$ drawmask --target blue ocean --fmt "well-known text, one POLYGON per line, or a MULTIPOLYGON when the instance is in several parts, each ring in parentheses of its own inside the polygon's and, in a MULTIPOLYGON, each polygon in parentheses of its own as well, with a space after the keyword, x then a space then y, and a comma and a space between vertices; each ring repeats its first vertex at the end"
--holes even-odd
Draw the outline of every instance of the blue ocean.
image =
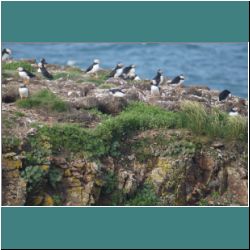
POLYGON ((162 69, 165 75, 171 78, 182 73, 186 77, 185 85, 205 85, 213 89, 223 90, 225 88, 231 91, 233 95, 248 98, 248 43, 149 43, 74 43, 3 43, 2 47, 10 48, 13 53, 13 58, 19 59, 22 58, 34 58, 40 60, 43 56, 48 63, 64 65, 70 61, 74 61, 76 66, 84 68, 90 65, 95 58, 101 59, 101 68, 113 68, 117 62, 121 62, 126 65, 133 64, 137 65, 137 74, 143 79, 151 79, 155 74, 158 69, 162 69))

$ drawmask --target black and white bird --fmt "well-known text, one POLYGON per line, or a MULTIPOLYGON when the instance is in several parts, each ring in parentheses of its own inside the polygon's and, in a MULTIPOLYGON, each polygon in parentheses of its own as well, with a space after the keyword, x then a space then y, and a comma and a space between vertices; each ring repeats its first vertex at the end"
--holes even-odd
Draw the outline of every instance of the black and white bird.
POLYGON ((97 72, 100 68, 100 61, 99 59, 95 59, 92 64, 92 65, 89 66, 86 71, 87 74, 93 74, 97 73, 97 72))
POLYGON ((161 69, 160 68, 157 72, 156 76, 154 77, 152 81, 153 85, 158 85, 158 86, 162 84, 164 80, 164 78, 163 73, 161 69))
POLYGON ((151 95, 154 96, 160 96, 160 89, 159 84, 155 84, 154 80, 152 80, 151 83, 151 95))
POLYGON ((238 116, 239 115, 238 108, 234 107, 230 109, 232 110, 229 111, 229 115, 232 116, 238 116))
POLYGON ((178 76, 177 76, 173 79, 171 80, 170 84, 180 84, 184 83, 184 81, 185 79, 183 74, 182 74, 178 76))
POLYGON ((223 90, 219 95, 219 101, 221 101, 225 100, 229 97, 231 97, 231 92, 230 91, 226 89, 227 90, 223 90))
POLYGON ((135 72, 136 65, 132 64, 128 66, 123 69, 122 75, 124 79, 133 79, 131 78, 135 77, 136 73, 135 72))
POLYGON ((25 84, 29 83, 30 79, 30 78, 34 78, 35 76, 34 74, 28 71, 21 67, 18 67, 17 70, 19 74, 19 76, 23 79, 24 83, 27 83, 25 84))
MULTIPOLYGON (((46 60, 43 58, 42 58, 40 62, 41 65, 43 66, 48 64, 46 60)), ((37 72, 41 73, 41 70, 38 63, 38 68, 37 72)))
POLYGON ((111 88, 113 89, 109 89, 109 93, 114 96, 117 97, 124 97, 125 95, 125 94, 123 90, 119 88, 111 88))
POLYGON ((19 91, 19 95, 21 99, 25 99, 28 98, 29 94, 29 91, 26 85, 24 84, 20 84, 18 91, 19 91))
POLYGON ((10 57, 12 53, 12 51, 10 49, 6 48, 5 47, 2 51, 2 61, 6 61, 6 60, 10 59, 10 57))
POLYGON ((53 78, 52 74, 49 73, 45 67, 46 66, 42 63, 39 63, 38 66, 42 75, 46 78, 50 80, 54 79, 53 78))
POLYGON ((123 69, 124 65, 120 63, 119 62, 116 66, 111 72, 109 76, 110 77, 112 77, 117 78, 121 76, 123 72, 123 69))

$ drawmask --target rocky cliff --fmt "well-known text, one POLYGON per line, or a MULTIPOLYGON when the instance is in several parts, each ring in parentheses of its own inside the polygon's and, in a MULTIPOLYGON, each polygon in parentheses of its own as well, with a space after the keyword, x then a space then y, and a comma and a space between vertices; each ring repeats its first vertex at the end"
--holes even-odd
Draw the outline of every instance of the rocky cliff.
POLYGON ((20 65, 36 73, 36 65, 32 61, 14 61, 3 64, 2 81, 2 161, 3 205, 59 206, 118 205, 135 206, 146 205, 150 206, 201 205, 248 205, 248 163, 247 127, 248 105, 247 100, 234 96, 225 102, 218 102, 218 92, 203 86, 171 86, 166 83, 162 85, 161 96, 150 96, 150 81, 127 81, 107 78, 108 70, 101 70, 97 76, 89 76, 78 68, 49 65, 48 70, 54 75, 54 80, 47 80, 37 73, 37 77, 28 84, 31 96, 26 100, 20 100, 18 94, 18 86, 21 81, 15 70, 20 65), (114 97, 107 89, 122 86, 125 93, 125 97, 114 97), (226 112, 232 107, 237 107, 241 115, 231 118, 226 112))

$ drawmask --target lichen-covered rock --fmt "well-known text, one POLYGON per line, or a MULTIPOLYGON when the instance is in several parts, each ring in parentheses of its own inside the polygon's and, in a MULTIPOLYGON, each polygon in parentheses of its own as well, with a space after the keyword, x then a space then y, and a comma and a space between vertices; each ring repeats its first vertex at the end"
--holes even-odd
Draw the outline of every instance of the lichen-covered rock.
POLYGON ((20 175, 19 169, 22 167, 22 162, 15 153, 11 152, 13 153, 8 153, 4 155, 3 154, 2 165, 2 205, 5 206, 21 206, 25 204, 26 200, 26 183, 25 181, 20 175))

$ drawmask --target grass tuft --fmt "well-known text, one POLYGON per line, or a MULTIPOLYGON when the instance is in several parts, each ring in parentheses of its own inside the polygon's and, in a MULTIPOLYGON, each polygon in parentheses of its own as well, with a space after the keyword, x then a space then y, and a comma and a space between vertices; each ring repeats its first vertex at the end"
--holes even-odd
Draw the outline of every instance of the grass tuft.
POLYGON ((17 101, 17 105, 22 108, 41 108, 48 111, 64 112, 68 110, 69 108, 69 106, 63 101, 49 90, 42 90, 40 91, 27 99, 19 100, 17 101))
POLYGON ((242 140, 247 140, 247 119, 241 116, 231 117, 226 113, 221 111, 216 108, 212 108, 211 110, 207 110, 203 105, 195 102, 186 101, 182 103, 181 108, 180 117, 181 115, 181 127, 187 128, 191 130, 196 134, 205 135, 211 137, 217 137, 229 139, 242 140))
POLYGON ((15 62, 3 62, 2 65, 2 70, 14 70, 16 71, 18 67, 21 67, 31 72, 35 72, 35 68, 31 66, 31 64, 27 62, 23 61, 17 61, 15 62))

